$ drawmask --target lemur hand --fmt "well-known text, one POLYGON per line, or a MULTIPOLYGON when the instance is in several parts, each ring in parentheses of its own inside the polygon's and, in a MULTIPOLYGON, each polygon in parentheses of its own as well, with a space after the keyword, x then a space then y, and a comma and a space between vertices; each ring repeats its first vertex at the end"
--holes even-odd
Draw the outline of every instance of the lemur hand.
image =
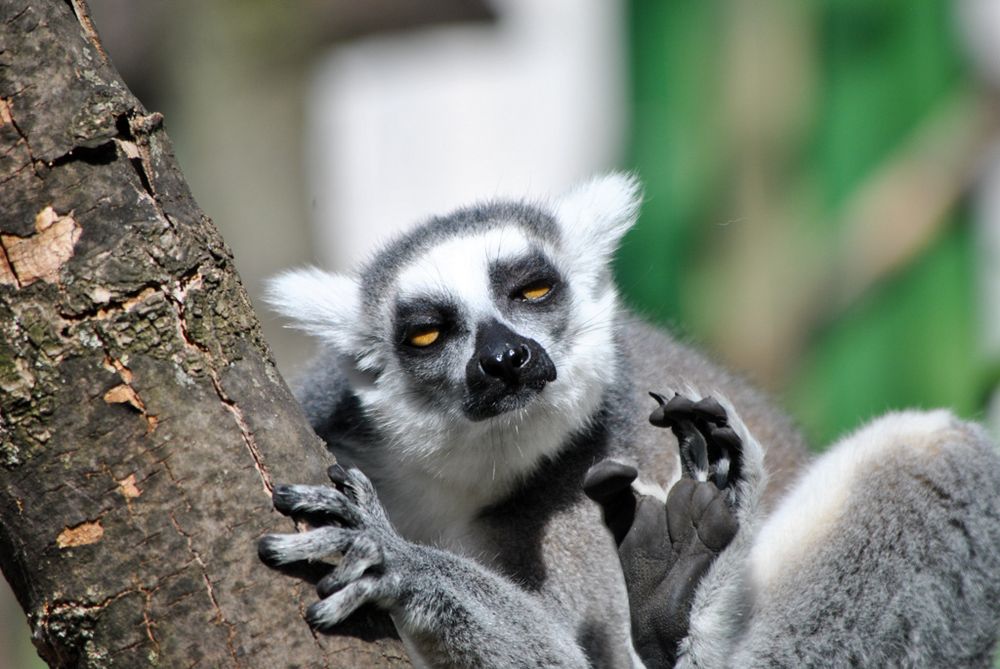
POLYGON ((738 525, 730 506, 735 498, 734 486, 740 471, 741 441, 727 423, 725 410, 711 397, 695 402, 676 394, 669 402, 654 394, 660 405, 649 418, 654 425, 672 428, 679 443, 683 477, 670 491, 665 506, 661 498, 639 492, 632 484, 638 476, 636 468, 606 459, 591 468, 584 480, 584 491, 602 506, 605 522, 615 537, 629 595, 634 642, 638 653, 648 667, 669 667, 675 663, 678 644, 687 635, 692 600, 696 587, 712 563, 737 533, 738 525))
POLYGON ((340 561, 319 580, 316 587, 321 600, 308 608, 306 618, 312 628, 328 632, 365 604, 377 602, 388 607, 402 596, 399 572, 403 567, 410 544, 400 537, 389 522, 370 481, 357 469, 347 469, 333 464, 328 473, 335 486, 277 485, 273 492, 274 507, 281 513, 292 516, 306 516, 323 524, 315 529, 300 533, 265 535, 258 544, 259 557, 269 566, 277 568, 304 561, 317 561, 332 554, 342 554, 340 561))

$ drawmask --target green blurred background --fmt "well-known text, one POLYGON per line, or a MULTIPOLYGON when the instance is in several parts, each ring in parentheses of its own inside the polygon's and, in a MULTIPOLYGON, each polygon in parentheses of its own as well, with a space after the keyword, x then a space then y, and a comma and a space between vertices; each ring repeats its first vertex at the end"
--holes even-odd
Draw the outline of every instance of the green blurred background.
MULTIPOLYGON (((669 325, 779 396, 818 448, 862 422, 891 408, 949 406, 964 416, 993 422, 1000 371, 1000 350, 988 334, 1000 328, 987 296, 992 257, 981 245, 998 226, 974 206, 975 194, 992 186, 983 175, 997 141, 997 108, 988 77, 978 74, 955 16, 960 4, 947 0, 632 0, 623 3, 626 137, 619 166, 636 171, 647 186, 640 222, 624 242, 615 270, 627 300, 649 318, 669 325)), ((278 3, 270 0, 158 1, 91 0, 95 19, 113 60, 149 108, 162 111, 193 191, 235 251, 240 271, 253 293, 263 275, 311 257, 308 239, 257 249, 250 242, 273 233, 269 224, 277 215, 294 222, 306 218, 303 118, 309 69, 319 52, 369 37, 470 21, 488 28, 505 6, 460 0, 278 3), (233 151, 254 114, 267 115, 271 130, 255 142, 256 160, 233 151), (255 160, 267 162, 258 186, 226 175, 255 160)), ((1 610, 0 667, 38 667, 22 615, 7 593, 1 610)), ((299 343, 282 344, 280 328, 265 316, 279 362, 293 368, 299 343)))
POLYGON ((779 394, 816 445, 824 444, 867 418, 900 406, 950 406, 966 417, 983 417, 998 380, 996 354, 983 343, 975 239, 967 201, 976 168, 995 138, 995 110, 982 86, 973 79, 954 18, 954 4, 946 0, 763 2, 665 2, 634 0, 630 23, 633 111, 630 162, 648 184, 640 227, 627 239, 618 263, 619 280, 633 301, 656 319, 676 325, 779 394))

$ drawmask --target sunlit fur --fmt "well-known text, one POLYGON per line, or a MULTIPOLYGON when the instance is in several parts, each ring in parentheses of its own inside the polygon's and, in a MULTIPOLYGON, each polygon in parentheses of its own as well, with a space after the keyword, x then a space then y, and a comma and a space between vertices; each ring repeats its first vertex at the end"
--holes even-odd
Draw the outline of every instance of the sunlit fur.
MULTIPOLYGON (((591 181, 552 203, 484 203, 432 220, 385 246, 353 275, 334 275, 310 268, 286 273, 273 282, 269 299, 276 308, 324 343, 325 350, 298 386, 298 396, 312 424, 342 462, 362 468, 388 513, 368 553, 381 550, 386 560, 380 573, 366 573, 365 555, 355 566, 359 578, 311 609, 332 625, 367 600, 390 610, 413 659, 451 666, 640 666, 631 644, 628 600, 613 542, 580 487, 587 468, 608 456, 636 466, 643 476, 634 491, 659 497, 679 475, 677 445, 666 431, 648 426, 648 390, 719 399, 743 445, 740 482, 728 493, 739 522, 738 534, 701 580, 693 598, 688 636, 680 644, 677 667, 836 666, 991 666, 1000 597, 1000 465, 995 447, 981 429, 943 412, 906 412, 885 416, 845 439, 809 466, 802 439, 792 424, 759 393, 664 332, 639 323, 620 308, 610 272, 610 257, 635 218, 640 196, 634 179, 615 174, 591 181), (556 378, 520 408, 479 421, 468 418, 462 392, 480 392, 466 378, 477 322, 492 320, 543 347, 557 370, 556 378), (452 302, 464 327, 415 364, 394 321, 398 300, 417 297, 452 302), (530 250, 543 253, 564 281, 548 313, 505 302, 522 287, 488 275, 491 261, 521 257, 530 250)), ((263 540, 260 554, 271 561, 342 551, 343 533, 317 533, 263 540)))
MULTIPOLYGON (((354 372, 369 373, 370 383, 355 386, 363 406, 386 437, 386 446, 358 465, 391 485, 381 486, 383 501, 404 536, 448 545, 460 539, 467 520, 480 508, 503 497, 521 478, 565 444, 568 436, 586 425, 613 379, 611 360, 619 299, 607 276, 609 259, 622 235, 634 222, 638 201, 638 186, 629 176, 613 175, 588 183, 550 205, 561 235, 556 243, 534 236, 516 223, 444 240, 402 267, 386 295, 359 296, 360 283, 352 277, 309 269, 287 272, 272 282, 268 300, 301 328, 320 337, 354 372), (426 398, 414 393, 396 355, 391 331, 392 313, 396 299, 411 297, 449 298, 463 309, 462 318, 471 325, 493 317, 519 334, 537 341, 548 353, 557 369, 557 377, 526 407, 475 423, 464 416, 456 402, 429 409, 426 398), (570 298, 568 327, 557 338, 530 318, 506 318, 490 294, 489 261, 523 256, 532 247, 541 249, 565 279, 570 298), (374 310, 361 308, 364 301, 376 305, 374 310)), ((474 354, 472 337, 464 341, 463 364, 450 368, 449 379, 456 388, 466 383, 464 362, 474 354)))

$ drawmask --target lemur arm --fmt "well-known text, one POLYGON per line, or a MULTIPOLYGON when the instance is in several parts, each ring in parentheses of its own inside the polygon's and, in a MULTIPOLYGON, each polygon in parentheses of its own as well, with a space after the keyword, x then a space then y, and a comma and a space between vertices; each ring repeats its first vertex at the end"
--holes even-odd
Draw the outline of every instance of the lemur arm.
POLYGON ((328 523, 304 533, 266 535, 259 544, 260 559, 272 567, 317 560, 339 552, 344 557, 316 586, 321 600, 308 608, 307 619, 312 628, 325 631, 339 624, 362 605, 373 604, 389 611, 413 659, 434 666, 463 667, 588 667, 588 660, 572 634, 533 595, 469 559, 403 539, 391 525, 370 481, 357 469, 344 469, 335 464, 329 471, 335 486, 278 485, 274 491, 274 506, 283 514, 325 518, 328 523))

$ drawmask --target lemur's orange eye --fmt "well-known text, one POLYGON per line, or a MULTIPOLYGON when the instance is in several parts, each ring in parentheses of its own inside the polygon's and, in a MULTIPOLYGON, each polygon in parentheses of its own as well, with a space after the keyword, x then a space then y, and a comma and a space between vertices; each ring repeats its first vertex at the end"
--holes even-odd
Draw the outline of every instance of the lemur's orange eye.
POLYGON ((427 347, 434 343, 439 339, 440 333, 440 329, 436 327, 428 327, 416 331, 409 335, 407 342, 411 345, 417 347, 427 347))
POLYGON ((528 285, 521 289, 520 294, 523 299, 530 301, 538 300, 550 293, 552 286, 548 282, 540 281, 528 285))

